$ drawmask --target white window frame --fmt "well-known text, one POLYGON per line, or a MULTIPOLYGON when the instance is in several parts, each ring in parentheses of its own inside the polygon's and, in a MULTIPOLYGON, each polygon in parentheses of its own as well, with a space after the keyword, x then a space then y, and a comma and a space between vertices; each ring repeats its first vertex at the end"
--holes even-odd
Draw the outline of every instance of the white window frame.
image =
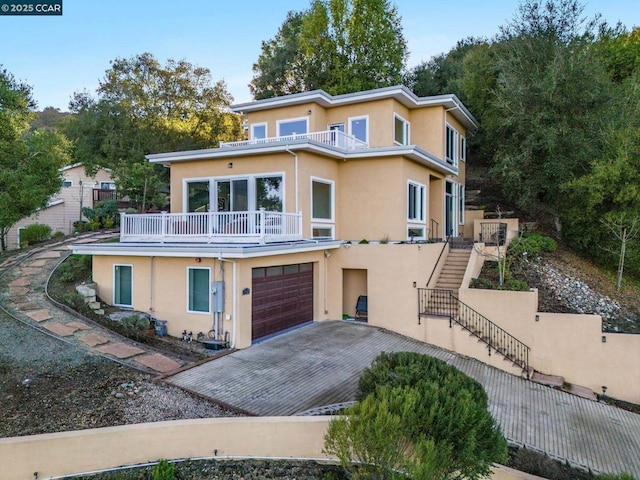
POLYGON ((74 180, 64 179, 62 181, 62 187, 64 188, 68 188, 73 187, 74 184, 73 181, 74 180))
POLYGON ((445 161, 455 167, 458 165, 458 150, 459 134, 457 130, 452 126, 448 123, 446 123, 445 130, 445 161), (449 142, 449 131, 453 131, 453 137, 451 140, 451 147, 453 148, 453 152, 448 152, 449 142), (451 153, 451 156, 447 155, 447 153, 451 153))
POLYGON ((353 130, 353 122, 359 120, 366 120, 366 136, 365 140, 359 139, 359 140, 363 141, 367 144, 369 144, 369 128, 370 124, 368 115, 364 115, 360 116, 348 117, 348 134, 354 137, 353 130))
MULTIPOLYGON (((419 223, 423 224, 425 221, 426 215, 426 185, 412 180, 407 180, 407 210, 406 208, 407 215, 407 222, 415 223, 419 223), (410 215, 410 191, 412 187, 416 188, 420 194, 420 201, 419 210, 421 210, 420 216, 412 218, 410 215)), ((414 210, 416 210, 416 206, 414 203, 414 210)))
POLYGON ((331 224, 312 224, 311 227, 310 237, 313 239, 335 239, 335 225, 331 224), (328 236, 316 236, 313 234, 313 230, 317 228, 318 229, 326 229, 330 230, 330 235, 328 236))
POLYGON ((188 266, 186 270, 186 298, 185 296, 186 304, 186 309, 187 313, 197 314, 204 315, 213 313, 212 312, 211 283, 211 267, 204 267, 188 266), (189 303, 189 270, 208 270, 208 279, 207 289, 209 293, 208 302, 208 311, 203 311, 191 310, 189 303))
POLYGON ((256 204, 257 200, 256 183, 257 178, 274 177, 278 176, 282 178, 282 212, 286 212, 286 176, 284 171, 277 172, 269 172, 257 173, 249 175, 236 175, 209 177, 201 177, 187 178, 183 179, 183 191, 182 212, 187 212, 188 208, 188 183, 197 182, 209 182, 209 203, 210 207, 209 211, 217 211, 217 194, 216 181, 247 180, 247 186, 248 204, 253 208, 257 208, 256 204))
POLYGON ((324 224, 326 225, 335 223, 335 181, 319 177, 312 176, 310 179, 310 211, 311 221, 320 224, 324 224), (327 184, 330 185, 331 215, 330 219, 321 218, 317 218, 313 217, 313 184, 314 182, 327 184))
POLYGON ((465 215, 466 202, 465 197, 465 184, 458 184, 458 221, 459 225, 464 225, 465 221, 464 219, 465 215))
POLYGON ((424 225, 420 224, 421 225, 407 225, 407 240, 409 241, 420 240, 426 240, 426 228, 424 225), (411 230, 422 230, 422 235, 417 235, 411 236, 410 233, 411 230))
MULTIPOLYGON (((281 125, 283 124, 296 122, 303 121, 305 122, 305 132, 296 132, 295 135, 305 135, 309 133, 309 117, 298 117, 296 118, 292 118, 281 120, 276 121, 277 129, 277 137, 285 136, 281 134, 280 129, 281 131, 281 125)), ((287 137, 291 135, 286 135, 287 137)))
POLYGON ((409 122, 397 113, 394 113, 393 124, 393 140, 396 145, 410 145, 410 122, 409 122), (399 142, 397 139, 396 120, 400 120, 403 123, 402 130, 403 141, 399 142))
POLYGON ((116 189, 115 184, 115 182, 111 181, 101 181, 100 184, 100 189, 113 190, 115 190, 116 189), (106 187, 105 189, 104 185, 108 185, 107 189, 106 187))
POLYGON ((268 123, 266 122, 263 122, 259 123, 255 123, 250 125, 250 131, 251 135, 250 140, 259 140, 268 138, 268 123), (260 138, 256 138, 255 133, 255 128, 257 127, 261 127, 263 126, 265 130, 265 136, 260 138))
POLYGON ((445 185, 443 207, 443 219, 445 220, 444 231, 445 235, 447 233, 446 230, 447 200, 446 202, 447 193, 446 188, 447 184, 452 185, 451 190, 451 195, 453 198, 452 202, 453 204, 452 214, 454 218, 452 220, 452 227, 453 229, 452 236, 458 236, 458 229, 459 221, 458 223, 459 209, 458 196, 459 192, 458 187, 459 183, 449 179, 445 179, 445 185))
POLYGON ((134 279, 133 264, 113 264, 113 274, 112 305, 117 306, 123 308, 133 308, 134 298, 134 279), (116 267, 131 267, 131 304, 129 305, 116 303, 115 298, 116 289, 115 282, 115 277, 116 267))
POLYGON ((466 137, 461 135, 460 136, 460 142, 459 157, 460 161, 467 163, 466 162, 466 137))

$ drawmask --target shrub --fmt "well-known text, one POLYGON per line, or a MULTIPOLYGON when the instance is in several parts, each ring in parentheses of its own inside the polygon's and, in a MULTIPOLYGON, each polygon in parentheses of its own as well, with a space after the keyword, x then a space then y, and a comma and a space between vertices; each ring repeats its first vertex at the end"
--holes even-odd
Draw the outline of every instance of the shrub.
POLYGON ((530 291, 530 286, 524 281, 512 278, 507 278, 502 286, 499 290, 518 291, 530 291))
POLYGON ((525 233, 520 237, 512 241, 509 246, 509 254, 517 257, 521 257, 525 256, 529 258, 534 258, 544 253, 554 253, 557 247, 556 241, 551 238, 537 233, 525 233))
POLYGON ((149 329, 151 325, 149 319, 146 317, 134 314, 126 317, 123 317, 120 322, 124 329, 129 331, 133 333, 140 333, 145 330, 149 329))
POLYGON ((60 231, 56 231, 53 235, 53 238, 59 239, 65 236, 64 232, 60 231))
POLYGON ((65 283, 77 283, 90 277, 92 272, 92 256, 88 255, 72 255, 57 268, 60 276, 60 280, 65 283))
POLYGON ((487 396, 480 384, 451 366, 435 358, 411 352, 381 353, 360 377, 356 404, 345 416, 332 421, 325 439, 325 448, 328 453, 336 455, 348 469, 354 461, 365 463, 364 478, 405 478, 396 471, 405 472, 409 477, 447 479, 461 477, 476 479, 489 474, 492 462, 504 462, 507 457, 506 441, 488 410, 487 396))
POLYGON ((491 280, 484 278, 472 278, 469 285, 470 288, 483 289, 495 289, 495 285, 494 284, 491 280))
POLYGON ((28 226, 21 230, 20 235, 20 241, 21 245, 31 245, 43 242, 49 240, 51 237, 51 227, 47 225, 35 223, 28 226))
POLYGON ((89 221, 89 228, 92 230, 97 230, 100 228, 111 228, 118 222, 119 214, 116 200, 109 200, 103 202, 95 203, 94 208, 86 207, 83 208, 83 214, 89 221))
POLYGON ((161 460, 154 468, 152 472, 152 480, 176 480, 176 466, 170 463, 166 460, 161 460))

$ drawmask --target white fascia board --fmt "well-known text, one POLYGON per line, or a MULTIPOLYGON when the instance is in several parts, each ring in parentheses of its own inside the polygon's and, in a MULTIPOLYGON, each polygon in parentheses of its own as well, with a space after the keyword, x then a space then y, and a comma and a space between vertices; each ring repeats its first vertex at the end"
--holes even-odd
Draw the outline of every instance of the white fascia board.
POLYGON ((240 259, 310 252, 339 248, 342 241, 325 241, 323 242, 307 242, 298 244, 292 243, 274 245, 276 244, 231 247, 209 246, 205 244, 198 246, 190 245, 180 246, 149 243, 145 244, 130 244, 124 243, 102 244, 74 244, 68 247, 75 254, 105 256, 165 257, 178 258, 198 257, 203 258, 227 258, 240 259))
POLYGON ((449 164, 419 147, 414 145, 407 146, 385 147, 365 149, 361 151, 348 153, 345 157, 345 160, 356 160, 360 158, 366 158, 392 156, 405 156, 421 164, 437 170, 444 173, 458 176, 459 169, 449 164))
POLYGON ((332 148, 315 142, 305 141, 298 143, 294 142, 283 142, 276 144, 261 144, 251 145, 244 147, 224 147, 220 148, 168 153, 149 155, 146 156, 150 163, 159 163, 168 165, 175 162, 237 157, 242 156, 267 154, 285 152, 288 150, 308 150, 317 152, 329 156, 337 158, 344 158, 345 154, 341 150, 332 148))
POLYGON ((400 85, 371 90, 344 94, 333 96, 321 90, 317 90, 239 104, 231 106, 231 110, 237 113, 245 113, 281 107, 307 103, 316 103, 324 107, 337 106, 371 101, 388 98, 394 98, 408 108, 416 108, 426 106, 442 106, 446 108, 454 109, 453 114, 468 128, 478 129, 479 125, 475 118, 455 95, 451 94, 423 97, 417 97, 407 86, 400 85))

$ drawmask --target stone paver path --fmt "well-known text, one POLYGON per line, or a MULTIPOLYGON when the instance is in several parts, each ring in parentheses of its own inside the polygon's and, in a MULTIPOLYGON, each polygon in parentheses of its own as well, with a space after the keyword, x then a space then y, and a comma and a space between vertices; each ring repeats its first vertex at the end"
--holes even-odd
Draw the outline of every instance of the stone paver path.
POLYGON ((95 234, 64 242, 60 242, 14 255, 0 264, 0 273, 4 275, 0 287, 0 303, 13 315, 37 328, 41 328, 54 335, 76 344, 81 348, 87 349, 150 373, 165 374, 179 369, 185 366, 185 362, 166 354, 162 354, 143 345, 120 336, 109 330, 91 322, 87 323, 53 305, 44 294, 44 285, 51 271, 61 259, 70 253, 68 246, 71 243, 90 242, 112 238, 113 234, 95 234))

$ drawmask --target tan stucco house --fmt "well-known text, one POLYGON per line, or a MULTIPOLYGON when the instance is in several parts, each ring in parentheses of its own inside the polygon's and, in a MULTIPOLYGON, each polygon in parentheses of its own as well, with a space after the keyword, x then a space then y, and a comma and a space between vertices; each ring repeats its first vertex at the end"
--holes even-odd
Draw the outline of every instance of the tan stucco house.
POLYGON ((32 215, 21 220, 11 227, 7 235, 7 245, 9 249, 20 248, 20 231, 25 227, 34 223, 45 224, 51 227, 52 233, 61 232, 66 235, 72 234, 74 230, 73 223, 82 219, 82 207, 88 207, 93 208, 94 201, 104 199, 115 198, 115 190, 116 186, 110 170, 101 168, 91 177, 86 174, 84 164, 77 163, 60 168, 60 172, 62 179, 62 183, 60 191, 50 199, 45 207, 32 215))
POLYGON ((147 155, 148 161, 171 168, 171 213, 121 215, 120 243, 73 245, 74 253, 93 255, 93 276, 102 302, 143 312, 166 322, 168 334, 179 337, 185 331, 225 341, 233 348, 244 348, 261 339, 308 322, 360 317, 373 324, 480 360, 528 379, 534 372, 557 375, 597 392, 605 384, 610 395, 640 403, 640 336, 601 333, 601 318, 595 315, 569 315, 538 312, 537 291, 521 292, 488 291, 468 288, 470 280, 480 272, 487 250, 518 234, 517 218, 497 223, 465 209, 466 136, 479 125, 455 94, 419 98, 404 86, 333 96, 319 90, 236 105, 232 109, 243 117, 248 140, 220 144, 218 148, 147 155), (475 247, 462 254, 441 240, 462 237, 476 240, 475 247), (365 315, 355 310, 360 297, 368 298, 365 315))

